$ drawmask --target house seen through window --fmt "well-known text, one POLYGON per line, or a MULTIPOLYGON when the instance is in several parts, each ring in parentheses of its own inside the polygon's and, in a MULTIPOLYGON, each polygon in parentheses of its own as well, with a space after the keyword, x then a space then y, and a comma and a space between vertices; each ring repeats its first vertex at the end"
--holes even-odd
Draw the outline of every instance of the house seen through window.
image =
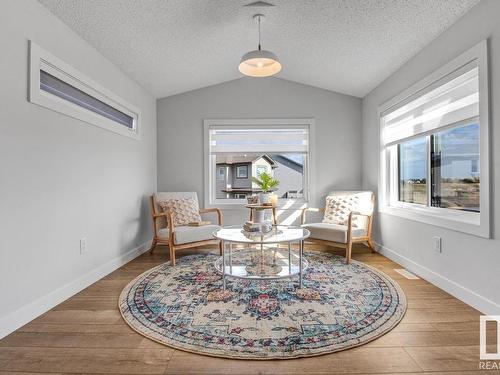
POLYGON ((243 199, 247 196, 261 192, 256 183, 252 181, 252 177, 259 177, 264 171, 280 181, 280 186, 279 184, 275 191, 280 198, 303 198, 304 159, 301 154, 271 154, 248 153, 243 154, 231 153, 232 154, 217 155, 216 160, 216 164, 218 169, 222 168, 226 171, 224 180, 217 180, 216 195, 216 199, 243 199))
POLYGON ((280 182, 273 192, 277 194, 280 199, 306 199, 305 188, 307 180, 308 132, 306 128, 276 128, 272 127, 260 128, 245 128, 239 127, 219 129, 215 128, 210 130, 210 159, 213 166, 212 170, 217 173, 217 178, 211 178, 213 200, 223 200, 227 202, 244 199, 248 196, 262 192, 252 178, 258 178, 263 172, 267 173, 280 182))

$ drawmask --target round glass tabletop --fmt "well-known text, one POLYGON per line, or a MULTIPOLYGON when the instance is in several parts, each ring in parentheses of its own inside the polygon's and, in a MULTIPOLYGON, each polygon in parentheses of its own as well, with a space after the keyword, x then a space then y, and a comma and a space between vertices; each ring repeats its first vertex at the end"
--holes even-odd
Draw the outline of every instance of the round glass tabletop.
POLYGON ((218 273, 238 278, 263 280, 266 279, 278 279, 295 276, 304 271, 308 268, 308 263, 306 259, 300 257, 300 253, 295 250, 293 251, 282 248, 268 248, 261 250, 257 248, 246 248, 242 249, 233 250, 230 255, 222 256, 215 261, 215 268, 218 273), (299 266, 302 261, 302 268, 299 266))
POLYGON ((310 236, 310 231, 301 227, 277 225, 272 227, 271 231, 266 233, 256 232, 245 232, 241 226, 232 226, 224 227, 215 231, 212 235, 216 238, 228 242, 255 244, 273 244, 285 242, 291 242, 304 240, 310 236))

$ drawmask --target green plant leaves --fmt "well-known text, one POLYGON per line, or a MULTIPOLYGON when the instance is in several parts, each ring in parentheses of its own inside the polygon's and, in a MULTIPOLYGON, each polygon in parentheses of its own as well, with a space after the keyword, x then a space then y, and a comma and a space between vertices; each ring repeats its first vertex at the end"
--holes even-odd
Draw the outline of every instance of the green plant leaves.
POLYGON ((252 181, 256 183, 263 192, 268 192, 280 184, 278 180, 271 177, 271 175, 266 172, 262 172, 259 176, 260 177, 252 177, 252 181))

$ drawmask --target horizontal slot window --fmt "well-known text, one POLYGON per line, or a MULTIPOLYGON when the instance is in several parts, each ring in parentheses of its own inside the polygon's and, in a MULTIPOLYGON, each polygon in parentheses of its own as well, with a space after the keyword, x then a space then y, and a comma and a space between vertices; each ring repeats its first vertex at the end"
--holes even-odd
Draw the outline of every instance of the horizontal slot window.
POLYGON ((34 43, 29 41, 29 101, 42 107, 49 109, 108 131, 140 141, 140 126, 141 118, 140 109, 75 68, 34 43))
POLYGON ((134 118, 93 97, 65 82, 42 70, 40 70, 40 89, 79 106, 109 119, 127 127, 132 130, 134 126, 134 118))

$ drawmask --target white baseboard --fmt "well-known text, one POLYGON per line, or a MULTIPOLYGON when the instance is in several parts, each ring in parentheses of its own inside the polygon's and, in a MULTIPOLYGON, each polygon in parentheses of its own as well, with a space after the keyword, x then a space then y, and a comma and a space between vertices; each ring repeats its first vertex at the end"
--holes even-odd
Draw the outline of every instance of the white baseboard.
POLYGON ((150 242, 148 241, 126 253, 109 261, 97 268, 87 273, 75 280, 40 298, 0 319, 0 339, 26 324, 34 319, 87 287, 145 252, 149 249, 150 242))
POLYGON ((443 276, 428 268, 417 263, 410 259, 399 254, 393 250, 377 243, 375 245, 377 251, 384 256, 403 266, 410 271, 429 282, 483 313, 489 315, 500 315, 500 305, 443 276))

